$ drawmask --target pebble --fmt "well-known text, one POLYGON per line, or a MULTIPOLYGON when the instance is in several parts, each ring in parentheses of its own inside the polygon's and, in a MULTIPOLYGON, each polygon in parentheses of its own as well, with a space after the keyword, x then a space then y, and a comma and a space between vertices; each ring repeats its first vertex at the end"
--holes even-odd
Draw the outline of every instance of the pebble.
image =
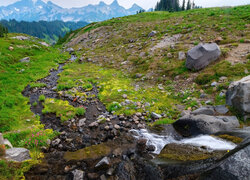
POLYGON ((107 130, 109 130, 109 126, 105 126, 105 130, 109 131, 107 130))
POLYGON ((97 122, 93 122, 90 124, 89 125, 90 129, 92 127, 98 127, 98 123, 97 122))
POLYGON ((119 130, 120 128, 120 126, 116 124, 114 126, 115 129, 119 130))
POLYGON ((127 97, 127 94, 124 94, 121 96, 125 99, 127 99, 128 95, 127 97))
POLYGON ((133 119, 133 121, 138 121, 140 119, 136 116, 134 116, 133 119))
POLYGON ((211 83, 212 88, 213 87, 217 86, 217 82, 212 82, 214 83, 211 83))

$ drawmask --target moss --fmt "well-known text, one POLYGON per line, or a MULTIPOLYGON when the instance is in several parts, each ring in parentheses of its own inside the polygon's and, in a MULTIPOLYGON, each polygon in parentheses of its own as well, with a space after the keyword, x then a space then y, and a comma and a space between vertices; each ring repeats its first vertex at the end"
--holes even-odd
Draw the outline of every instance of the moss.
POLYGON ((226 140, 230 141, 237 144, 241 143, 243 140, 243 139, 239 137, 233 136, 227 134, 223 134, 218 136, 219 137, 226 140))
POLYGON ((177 144, 167 144, 158 156, 158 158, 166 159, 170 160, 183 161, 194 161, 203 160, 214 157, 220 157, 226 152, 209 152, 205 150, 200 149, 200 148, 189 145, 177 144))
POLYGON ((53 99, 47 98, 43 104, 44 106, 44 108, 42 112, 45 114, 46 113, 55 113, 57 117, 59 117, 60 118, 62 122, 64 122, 70 119, 71 119, 77 115, 84 115, 85 111, 85 109, 81 108, 76 108, 70 105, 68 101, 59 100, 57 99, 53 99))
POLYGON ((108 145, 104 144, 98 144, 100 145, 95 145, 81 149, 75 152, 67 152, 64 154, 64 158, 66 161, 70 161, 74 160, 78 161, 87 160, 92 160, 99 159, 105 156, 107 156, 111 153, 111 149, 108 145))

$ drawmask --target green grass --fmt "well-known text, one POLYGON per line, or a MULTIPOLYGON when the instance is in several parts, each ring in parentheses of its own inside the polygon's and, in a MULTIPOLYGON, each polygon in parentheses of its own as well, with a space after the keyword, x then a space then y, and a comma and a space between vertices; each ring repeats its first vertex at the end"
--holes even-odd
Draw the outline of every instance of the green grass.
MULTIPOLYGON (((21 41, 11 38, 21 34, 8 34, 8 37, 0 38, 0 112, 0 132, 4 134, 4 137, 10 141, 14 147, 25 147, 21 142, 31 135, 33 130, 39 130, 43 129, 43 125, 40 124, 39 117, 33 114, 30 109, 29 98, 23 96, 22 92, 27 85, 31 83, 31 87, 43 87, 45 84, 37 83, 33 83, 37 80, 45 77, 48 75, 51 68, 57 68, 58 64, 64 62, 69 56, 61 53, 52 47, 45 47, 39 44, 40 40, 30 37, 30 40, 21 41), (30 57, 30 63, 22 63, 18 61, 25 57, 30 57), (9 50, 10 45, 14 50, 9 50)), ((27 171, 33 163, 38 163, 37 157, 32 156, 33 160, 22 163, 17 163, 5 162, 1 160, 0 165, 0 179, 21 179, 23 175, 23 172, 27 171)), ((46 136, 46 138, 50 138, 52 136, 46 136)), ((33 149, 30 153, 33 154, 33 149)))
POLYGON ((30 86, 30 88, 37 88, 35 87, 39 88, 46 87, 46 84, 44 83, 31 83, 30 86))
POLYGON ((44 102, 46 98, 45 95, 40 95, 39 97, 39 101, 44 102))
POLYGON ((14 130, 16 130, 28 127, 40 120, 36 118, 30 110, 30 106, 28 104, 29 99, 23 96, 22 92, 29 83, 44 77, 49 74, 49 69, 57 67, 57 63, 64 61, 66 57, 58 52, 58 51, 50 47, 44 47, 37 42, 39 41, 34 39, 23 41, 12 39, 10 38, 18 34, 9 34, 7 38, 0 38, 0 53, 1 51, 0 60, 0 104, 0 132, 4 132, 14 130), (21 58, 29 56, 31 59, 30 63, 20 63, 19 61, 21 58), (10 46, 14 47, 13 52, 8 49, 10 46), (29 118, 29 122, 25 121, 29 118))
POLYGON ((47 98, 43 104, 44 106, 44 108, 42 112, 45 114, 48 113, 55 113, 57 117, 59 117, 61 120, 61 122, 64 122, 73 118, 77 115, 79 116, 84 115, 85 111, 85 109, 83 108, 76 108, 70 105, 68 101, 59 100, 57 99, 53 99, 47 98))

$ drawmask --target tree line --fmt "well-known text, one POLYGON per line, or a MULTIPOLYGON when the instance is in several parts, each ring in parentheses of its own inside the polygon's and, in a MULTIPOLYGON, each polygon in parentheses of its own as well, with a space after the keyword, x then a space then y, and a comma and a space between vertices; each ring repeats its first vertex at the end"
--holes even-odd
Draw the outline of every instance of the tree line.
POLYGON ((8 20, 2 20, 1 19, 0 24, 8 28, 9 32, 14 33, 24 33, 33 36, 43 39, 44 39, 50 42, 56 42, 58 38, 63 36, 72 29, 73 30, 83 27, 89 23, 83 22, 73 22, 53 21, 49 21, 51 22, 46 21, 32 22, 20 21, 20 22, 13 19, 13 20, 6 21, 8 20))
POLYGON ((3 36, 7 35, 8 31, 8 29, 2 25, 0 23, 0 37, 5 37, 3 36))
POLYGON ((182 5, 180 4, 179 0, 159 0, 161 1, 157 3, 155 9, 155 11, 170 11, 168 12, 181 11, 188 10, 192 9, 201 8, 200 6, 196 6, 194 2, 195 1, 191 2, 190 0, 187 0, 187 3, 186 0, 183 0, 182 5))

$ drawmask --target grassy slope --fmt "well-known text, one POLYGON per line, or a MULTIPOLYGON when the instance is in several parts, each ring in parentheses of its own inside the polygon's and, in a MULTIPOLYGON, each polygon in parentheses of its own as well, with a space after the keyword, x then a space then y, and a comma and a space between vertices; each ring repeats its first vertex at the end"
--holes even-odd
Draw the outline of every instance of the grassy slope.
MULTIPOLYGON (((60 82, 64 86, 74 86, 71 79, 84 79, 88 82, 88 77, 97 77, 96 82, 102 86, 100 94, 100 98, 108 107, 112 107, 113 102, 123 102, 122 93, 128 94, 128 98, 135 102, 150 102, 154 106, 145 110, 168 114, 167 118, 178 118, 174 104, 180 104, 184 105, 186 109, 191 108, 195 109, 200 105, 204 105, 206 100, 212 99, 212 104, 216 105, 225 103, 225 97, 218 96, 222 90, 226 90, 229 84, 233 80, 237 80, 249 74, 244 72, 250 69, 250 62, 245 56, 244 63, 230 64, 226 59, 230 51, 246 40, 250 39, 249 26, 249 21, 250 5, 231 8, 219 8, 199 9, 176 13, 160 12, 143 13, 131 16, 113 19, 98 23, 94 23, 76 31, 69 35, 66 41, 67 45, 81 50, 77 54, 86 60, 91 59, 106 69, 101 68, 97 65, 80 65, 74 64, 68 65, 68 69, 63 73, 60 82), (223 54, 219 60, 200 72, 194 72, 188 71, 185 67, 185 60, 178 60, 178 52, 182 51, 186 52, 201 41, 206 42, 214 41, 218 37, 222 37, 220 44, 223 54), (164 38, 170 35, 181 34, 180 42, 176 44, 174 48, 168 47, 157 49, 154 53, 149 50, 164 38), (218 81, 221 76, 225 76, 229 79, 221 84, 216 88, 210 86, 211 81, 218 81), (144 89, 143 93, 134 91, 133 86, 138 83, 144 89), (205 91, 208 95, 208 99, 199 99, 200 94, 205 91), (138 72, 145 76, 143 80, 134 78, 138 72), (154 30, 158 32, 155 37, 149 38, 148 34, 154 30), (81 36, 90 32, 86 41, 86 39, 81 42, 81 36), (158 89, 158 84, 163 84, 164 91, 158 89), (144 57, 138 56, 142 52, 146 52, 144 57), (149 90, 154 88, 155 95, 149 90), (167 53, 171 53, 172 57, 167 57, 167 53), (132 38, 135 42, 129 43, 132 38), (119 88, 124 91, 118 92, 119 88)), ((133 114, 136 111, 142 111, 144 108, 132 107, 118 108, 117 113, 133 114)))
MULTIPOLYGON (((30 83, 46 76, 51 68, 57 68, 57 63, 65 61, 67 57, 64 55, 60 55, 59 51, 51 47, 42 46, 37 39, 30 37, 30 40, 21 41, 11 38, 20 34, 8 34, 8 37, 0 38, 0 111, 0 132, 3 133, 6 138, 8 138, 15 147, 25 147, 24 140, 30 136, 34 131, 38 131, 43 128, 39 121, 39 117, 37 117, 31 112, 28 98, 22 96, 22 92, 26 86, 30 83), (30 63, 22 63, 18 61, 25 57, 31 57, 30 63), (13 47, 15 50, 9 50, 9 47, 13 47)), ((0 179, 8 179, 12 178, 17 179, 22 176, 22 172, 35 162, 35 156, 32 161, 21 164, 11 163, 7 165, 4 161, 0 161, 0 179), (5 167, 9 165, 9 169, 5 167)), ((53 131, 46 131, 44 137, 45 139, 53 136, 53 131)))

